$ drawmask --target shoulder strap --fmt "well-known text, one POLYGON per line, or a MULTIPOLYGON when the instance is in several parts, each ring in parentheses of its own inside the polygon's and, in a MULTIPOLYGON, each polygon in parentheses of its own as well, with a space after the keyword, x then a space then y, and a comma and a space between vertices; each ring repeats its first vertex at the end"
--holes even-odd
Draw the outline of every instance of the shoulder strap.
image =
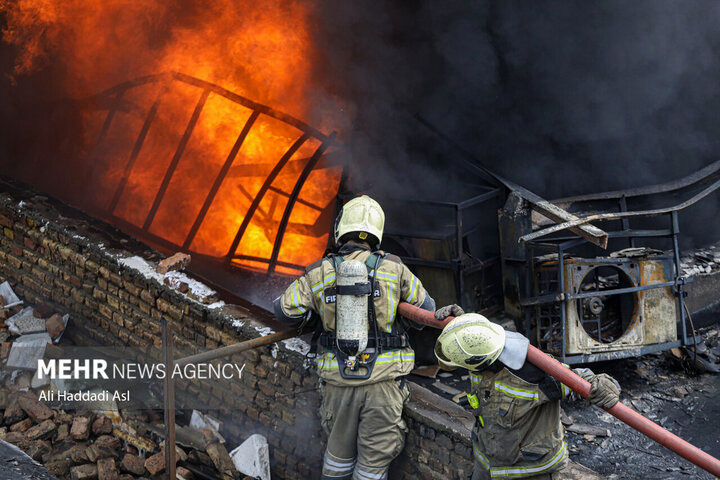
POLYGON ((367 268, 369 274, 377 266, 379 268, 380 265, 385 258, 386 257, 386 253, 382 251, 377 251, 370 254, 366 259, 365 264, 367 268))
POLYGON ((344 262, 346 260, 343 256, 335 254, 329 254, 327 257, 330 261, 333 266, 333 268, 336 272, 340 264, 344 262))

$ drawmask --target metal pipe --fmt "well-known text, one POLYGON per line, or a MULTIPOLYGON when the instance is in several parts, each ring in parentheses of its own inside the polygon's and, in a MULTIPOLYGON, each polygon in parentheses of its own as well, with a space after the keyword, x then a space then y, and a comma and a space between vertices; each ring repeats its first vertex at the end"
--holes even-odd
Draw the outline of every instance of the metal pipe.
POLYGON ((176 359, 174 365, 182 366, 193 363, 204 363, 219 358, 236 354, 248 350, 272 344, 282 340, 291 338, 300 335, 299 329, 289 329, 283 331, 245 341, 235 344, 204 352, 198 354, 176 359))
POLYGON ((165 442, 164 447, 166 471, 169 479, 175 479, 176 463, 175 418, 175 401, 173 371, 174 343, 174 336, 172 328, 167 319, 163 316, 161 323, 162 347, 162 355, 166 370, 166 374, 164 380, 164 404, 165 442))
MULTIPOLYGON (((606 411, 630 426, 694 464, 716 476, 720 476, 720 460, 710 455, 651 421, 618 401, 616 405, 606 411)), ((563 383, 585 398, 588 398, 590 391, 590 383, 586 381, 556 360, 530 344, 528 351, 527 361, 539 368, 549 375, 563 383)), ((407 318, 431 326, 448 323, 454 317, 448 317, 442 322, 437 322, 433 313, 416 307, 405 302, 401 302, 398 306, 398 312, 407 318)))

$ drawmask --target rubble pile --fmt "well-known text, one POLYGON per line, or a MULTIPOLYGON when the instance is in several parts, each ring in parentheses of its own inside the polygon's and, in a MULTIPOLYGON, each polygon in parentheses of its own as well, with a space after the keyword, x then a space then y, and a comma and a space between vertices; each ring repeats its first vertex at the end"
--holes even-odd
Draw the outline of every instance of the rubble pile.
MULTIPOLYGON (((34 460, 43 464, 50 473, 60 480, 121 480, 167 478, 165 464, 163 413, 156 410, 120 410, 115 401, 110 402, 101 410, 81 402, 72 411, 56 400, 43 401, 63 383, 46 378, 40 379, 37 373, 38 360, 52 355, 68 324, 69 317, 58 312, 49 304, 29 306, 15 295, 6 281, 0 285, 0 357, 4 367, 0 377, 0 439, 18 447, 34 460)), ((188 426, 176 426, 176 476, 178 480, 210 479, 229 480, 253 480, 238 471, 242 469, 228 452, 217 421, 194 410, 188 426)), ((257 475, 264 480, 269 480, 269 462, 266 475, 257 475)))
MULTIPOLYGON (((161 413, 152 412, 123 415, 107 415, 86 411, 67 412, 39 400, 37 393, 30 391, 14 391, 2 397, 0 439, 15 445, 46 467, 50 473, 60 480, 122 480, 164 478, 165 466, 164 442, 155 442, 163 428, 161 413)), ((238 472, 224 445, 211 429, 196 429, 178 426, 178 443, 176 447, 177 479, 214 478, 225 480, 252 480, 238 472)))
MULTIPOLYGON (((593 371, 610 373, 622 386, 621 401, 663 427, 694 444, 714 444, 717 437, 717 416, 720 412, 720 376, 694 367, 692 350, 673 349, 666 352, 592 365, 593 371)), ((656 479, 679 478, 710 479, 714 477, 672 453, 598 408, 590 408, 586 400, 569 400, 563 402, 564 416, 571 458, 611 479, 634 478, 656 479)), ((704 347, 709 351, 718 350, 718 324, 697 332, 699 351, 704 347)), ((718 455, 717 447, 711 447, 709 454, 718 455)))
POLYGON ((717 270, 720 266, 720 245, 712 245, 705 248, 692 251, 685 255, 681 259, 681 268, 684 275, 688 277, 698 275, 709 274, 717 270))
POLYGON ((0 286, 0 349, 0 358, 4 363, 5 368, 6 384, 19 389, 36 388, 49 384, 48 379, 40 380, 35 373, 37 367, 37 360, 43 358, 47 345, 59 342, 69 321, 69 315, 63 315, 55 310, 50 304, 42 304, 34 306, 28 306, 18 298, 8 283, 4 282, 0 286))

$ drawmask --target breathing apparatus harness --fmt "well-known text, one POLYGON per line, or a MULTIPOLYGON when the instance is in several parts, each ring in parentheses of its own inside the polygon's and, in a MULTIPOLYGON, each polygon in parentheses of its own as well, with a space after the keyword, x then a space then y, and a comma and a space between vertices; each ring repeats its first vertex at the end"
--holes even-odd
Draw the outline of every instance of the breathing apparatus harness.
POLYGON ((322 322, 318 321, 311 343, 310 355, 315 356, 317 352, 317 345, 318 341, 324 349, 332 351, 336 357, 341 377, 345 379, 367 379, 371 376, 376 360, 383 351, 404 348, 409 346, 409 340, 405 332, 399 333, 379 331, 374 302, 374 298, 381 296, 380 289, 376 279, 379 266, 387 255, 381 251, 375 251, 369 255, 365 261, 369 281, 347 285, 338 285, 339 266, 346 260, 343 256, 330 253, 327 257, 331 262, 336 273, 336 284, 323 290, 323 303, 335 303, 335 323, 336 331, 325 331, 322 322), (338 337, 338 296, 368 296, 366 316, 368 320, 367 344, 361 351, 350 352, 345 341, 338 337), (364 374, 359 372, 361 368, 367 370, 364 374))

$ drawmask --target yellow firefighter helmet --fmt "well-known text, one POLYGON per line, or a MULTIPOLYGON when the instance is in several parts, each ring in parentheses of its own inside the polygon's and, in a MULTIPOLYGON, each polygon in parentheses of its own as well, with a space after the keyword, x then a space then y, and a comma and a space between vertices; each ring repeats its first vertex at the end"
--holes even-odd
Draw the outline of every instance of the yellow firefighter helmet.
POLYGON ((476 370, 495 362, 502 352, 505 342, 505 330, 500 326, 491 322, 481 315, 474 313, 469 313, 457 317, 448 323, 444 328, 435 345, 435 354, 442 366, 446 368, 460 367, 472 370, 476 370))
MULTIPOLYGON (((376 241, 374 247, 378 247, 382 239, 385 219, 385 215, 379 203, 374 200, 367 195, 363 195, 352 199, 345 204, 340 213, 336 222, 334 235, 336 243, 346 234, 357 232, 360 239, 365 241, 370 234, 376 241)), ((369 244, 373 244, 373 240, 369 240, 369 244)))

